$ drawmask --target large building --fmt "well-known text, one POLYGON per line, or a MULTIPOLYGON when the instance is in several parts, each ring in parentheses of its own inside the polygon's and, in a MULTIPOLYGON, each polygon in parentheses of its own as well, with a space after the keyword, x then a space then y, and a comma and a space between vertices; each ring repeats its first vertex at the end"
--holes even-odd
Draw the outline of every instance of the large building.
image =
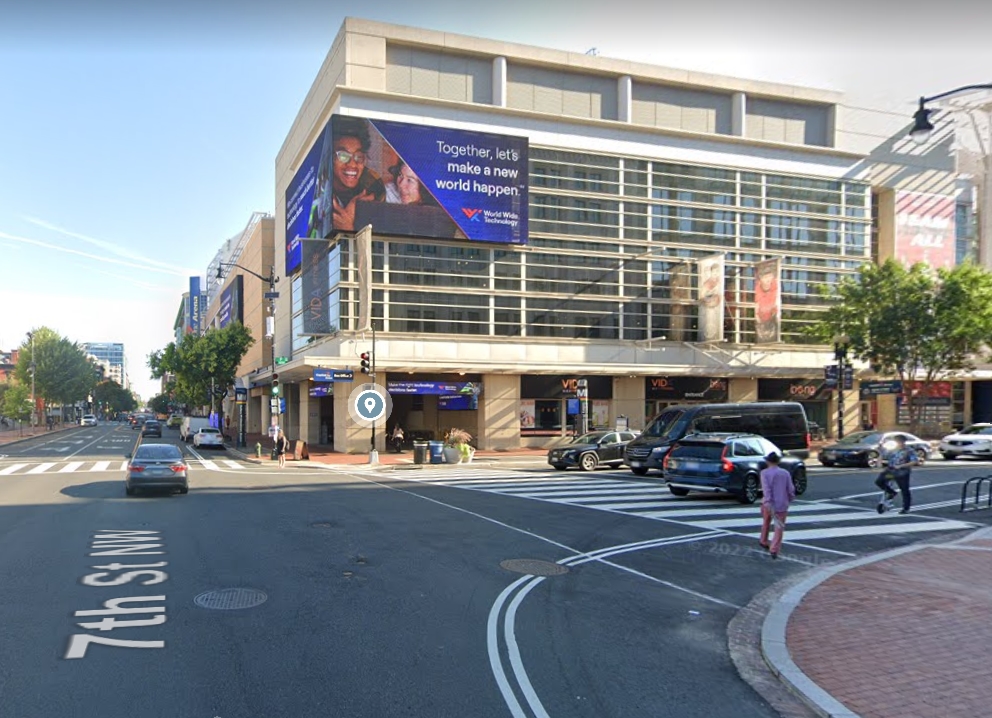
POLYGON ((123 343, 87 342, 80 345, 84 353, 95 358, 99 364, 105 367, 105 376, 118 384, 125 389, 129 389, 130 385, 127 370, 124 347, 123 343))
MULTIPOLYGON (((368 449, 368 432, 350 420, 347 398, 356 384, 313 381, 315 369, 358 370, 360 353, 374 350, 377 379, 392 396, 392 416, 411 436, 440 437, 451 427, 467 429, 484 449, 547 445, 573 430, 584 385, 593 427, 626 421, 635 429, 670 402, 802 400, 811 419, 826 427, 836 423, 837 395, 824 382, 824 367, 835 362, 834 348, 816 343, 807 332, 834 286, 864 263, 890 257, 950 266, 968 251, 972 189, 958 182, 949 134, 922 148, 905 139, 910 117, 846 105, 841 93, 712 75, 347 18, 284 141, 276 161, 275 272, 282 277, 275 313, 275 354, 287 360, 276 368, 264 352, 244 364, 251 426, 270 425, 268 394, 274 372, 285 389, 286 411, 279 420, 289 436, 351 452, 368 449)), ((843 404, 845 426, 898 423, 900 397, 859 395, 861 381, 873 378, 868 367, 857 367, 843 404)), ((952 415, 972 417, 979 388, 955 381, 934 421, 949 423, 952 415)), ((265 273, 264 258, 251 267, 265 273)))

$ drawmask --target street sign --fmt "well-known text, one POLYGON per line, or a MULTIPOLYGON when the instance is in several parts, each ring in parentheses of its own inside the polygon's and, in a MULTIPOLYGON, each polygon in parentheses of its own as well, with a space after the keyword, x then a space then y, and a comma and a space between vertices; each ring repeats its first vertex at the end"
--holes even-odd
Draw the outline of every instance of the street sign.
POLYGON ((861 383, 859 390, 861 399, 867 399, 875 396, 893 394, 903 394, 903 386, 901 380, 887 380, 885 381, 865 381, 861 383))
POLYGON ((265 299, 270 300, 279 299, 279 292, 272 291, 274 292, 265 292, 263 295, 265 299))
POLYGON ((832 389, 837 388, 838 368, 836 364, 824 366, 824 387, 832 389))
POLYGON ((280 401, 277 397, 275 398, 270 398, 270 413, 277 416, 280 412, 280 401))
POLYGON ((853 383, 854 371, 852 366, 845 365, 844 369, 843 384, 843 389, 848 391, 853 389, 853 383))
POLYGON ((227 389, 220 387, 215 387, 213 391, 214 396, 220 398, 225 397, 227 393, 227 389))
POLYGON ((236 403, 240 405, 246 404, 247 398, 247 389, 243 388, 235 388, 235 395, 236 403))
POLYGON ((318 368, 313 370, 313 380, 316 382, 352 382, 354 379, 354 374, 352 370, 347 370, 325 369, 318 368))
POLYGON ((276 365, 280 365, 288 363, 289 359, 288 357, 276 357, 275 362, 276 365))

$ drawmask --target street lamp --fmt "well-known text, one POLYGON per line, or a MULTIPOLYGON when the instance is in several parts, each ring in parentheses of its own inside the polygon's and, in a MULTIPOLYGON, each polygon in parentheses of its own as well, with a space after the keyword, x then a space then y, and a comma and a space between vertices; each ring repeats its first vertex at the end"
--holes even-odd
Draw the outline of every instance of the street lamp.
POLYGON ((837 399, 838 403, 837 426, 837 436, 838 440, 844 438, 844 399, 845 371, 847 363, 849 338, 845 335, 838 335, 834 340, 834 349, 835 359, 837 363, 837 399))
MULTIPOLYGON (((269 314, 265 319, 265 336, 270 338, 271 358, 271 369, 274 381, 276 376, 276 354, 274 325, 275 307, 275 301, 279 296, 275 289, 275 284, 280 280, 275 274, 275 266, 270 264, 270 274, 266 277, 236 263, 220 262, 216 273, 216 280, 221 281, 224 277, 222 267, 235 267, 269 284, 269 291, 265 293, 265 298, 269 300, 269 314)), ((246 444, 246 421, 244 404, 242 404, 239 414, 239 443, 243 448, 246 444)), ((277 418, 279 415, 279 401, 275 403, 277 418)))
POLYGON ((929 118, 933 111, 924 107, 927 103, 957 95, 978 90, 992 90, 992 84, 976 84, 962 87, 929 97, 920 97, 918 110, 913 114, 914 124, 908 135, 915 143, 922 145, 929 141, 934 128, 929 118))

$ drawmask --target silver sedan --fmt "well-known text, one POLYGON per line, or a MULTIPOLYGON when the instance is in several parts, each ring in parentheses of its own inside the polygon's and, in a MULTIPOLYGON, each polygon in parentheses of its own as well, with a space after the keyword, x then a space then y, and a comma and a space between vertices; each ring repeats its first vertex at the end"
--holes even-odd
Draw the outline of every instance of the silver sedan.
POLYGON ((129 458, 125 480, 125 491, 128 496, 133 496, 140 489, 154 489, 176 491, 182 494, 188 493, 188 465, 179 448, 171 444, 141 444, 129 458))

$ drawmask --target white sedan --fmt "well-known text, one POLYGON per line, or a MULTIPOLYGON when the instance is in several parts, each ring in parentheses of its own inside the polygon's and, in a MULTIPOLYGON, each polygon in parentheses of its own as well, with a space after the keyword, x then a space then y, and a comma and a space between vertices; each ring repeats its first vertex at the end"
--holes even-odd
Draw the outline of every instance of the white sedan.
POLYGON ((97 416, 90 414, 86 414, 81 417, 80 422, 80 426, 97 426, 97 416))
POLYGON ((945 459, 953 459, 959 456, 972 456, 992 458, 992 423, 978 423, 970 426, 957 433, 946 436, 940 441, 939 450, 945 459))
POLYGON ((210 427, 202 427, 193 436, 193 445, 198 448, 205 447, 224 448, 224 443, 223 436, 218 429, 210 427))

